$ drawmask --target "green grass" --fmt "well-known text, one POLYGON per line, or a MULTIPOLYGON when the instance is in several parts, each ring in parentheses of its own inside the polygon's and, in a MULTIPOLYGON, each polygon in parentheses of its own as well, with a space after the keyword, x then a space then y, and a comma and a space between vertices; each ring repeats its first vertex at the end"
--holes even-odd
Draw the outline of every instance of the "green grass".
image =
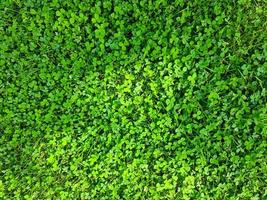
POLYGON ((194 0, 190 1, 176 0, 133 0, 129 1, 119 0, 86 1, 76 0, 0 0, 0 199, 98 199, 142 199, 229 200, 247 199, 262 200, 267 198, 267 67, 266 63, 267 51, 267 3, 262 0, 194 0))

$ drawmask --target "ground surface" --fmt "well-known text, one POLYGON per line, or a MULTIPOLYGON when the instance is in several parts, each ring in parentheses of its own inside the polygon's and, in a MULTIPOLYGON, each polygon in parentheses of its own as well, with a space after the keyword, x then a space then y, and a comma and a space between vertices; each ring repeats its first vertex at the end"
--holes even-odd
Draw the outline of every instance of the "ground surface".
POLYGON ((266 2, 258 0, 197 0, 183 1, 151 0, 114 1, 50 0, 39 1, 29 0, 0 0, 0 199, 149 199, 233 199, 267 199, 267 193, 267 141, 267 112, 266 90, 267 84, 266 47, 266 2))

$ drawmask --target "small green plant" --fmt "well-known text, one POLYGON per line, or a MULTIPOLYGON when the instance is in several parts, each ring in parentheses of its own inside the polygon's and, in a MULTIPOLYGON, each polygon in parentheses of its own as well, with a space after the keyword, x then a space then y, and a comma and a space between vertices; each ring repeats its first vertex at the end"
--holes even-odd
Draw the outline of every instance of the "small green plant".
POLYGON ((266 2, 259 0, 196 0, 184 1, 150 0, 114 1, 64 0, 39 1, 29 0, 0 0, 0 199, 149 199, 153 200, 162 199, 219 199, 267 199, 267 109, 266 20, 266 2))

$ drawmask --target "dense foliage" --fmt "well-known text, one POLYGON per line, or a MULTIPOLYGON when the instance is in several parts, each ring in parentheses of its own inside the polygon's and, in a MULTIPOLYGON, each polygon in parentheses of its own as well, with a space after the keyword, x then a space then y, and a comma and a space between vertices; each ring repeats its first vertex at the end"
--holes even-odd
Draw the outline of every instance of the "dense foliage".
POLYGON ((177 0, 173 1, 169 0, 104 0, 100 1, 84 0, 0 0, 0 199, 182 199, 267 199, 267 107, 266 94, 267 80, 266 3, 262 0, 177 0))

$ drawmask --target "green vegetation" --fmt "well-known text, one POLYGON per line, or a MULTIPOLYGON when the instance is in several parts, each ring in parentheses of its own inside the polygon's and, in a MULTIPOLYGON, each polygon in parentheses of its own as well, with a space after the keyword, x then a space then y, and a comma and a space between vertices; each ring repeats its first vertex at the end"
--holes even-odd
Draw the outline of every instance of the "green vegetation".
POLYGON ((162 199, 209 200, 267 199, 267 67, 266 63, 267 51, 267 8, 265 0, 130 0, 103 0, 99 1, 85 0, 0 0, 0 199, 102 199, 153 200, 162 199))

